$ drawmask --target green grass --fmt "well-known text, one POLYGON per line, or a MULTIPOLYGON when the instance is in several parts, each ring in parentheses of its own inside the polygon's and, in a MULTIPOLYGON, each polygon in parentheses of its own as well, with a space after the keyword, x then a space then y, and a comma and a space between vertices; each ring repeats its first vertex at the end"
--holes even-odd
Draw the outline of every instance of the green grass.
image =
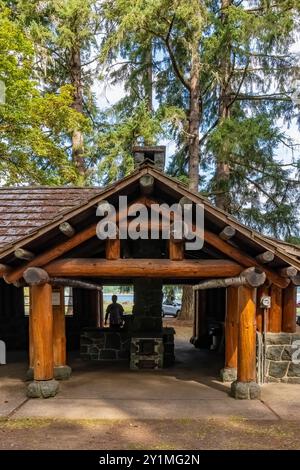
MULTIPOLYGON (((133 303, 128 301, 125 301, 121 303, 123 307, 126 314, 131 314, 132 312, 133 303)), ((106 310, 107 306, 112 302, 110 301, 104 301, 103 303, 104 309, 104 313, 106 313, 106 310)))

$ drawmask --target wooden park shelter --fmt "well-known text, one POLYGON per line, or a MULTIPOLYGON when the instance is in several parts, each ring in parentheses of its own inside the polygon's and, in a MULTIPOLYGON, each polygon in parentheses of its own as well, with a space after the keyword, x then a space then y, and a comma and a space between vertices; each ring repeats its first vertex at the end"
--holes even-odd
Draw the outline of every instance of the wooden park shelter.
POLYGON ((234 217, 215 207, 204 197, 187 189, 185 185, 165 175, 156 165, 153 156, 163 150, 138 149, 139 164, 132 174, 105 188, 38 187, 0 188, 0 317, 0 339, 7 340, 7 322, 17 337, 18 330, 10 320, 16 300, 22 295, 24 286, 29 286, 31 305, 29 319, 29 357, 34 379, 29 386, 29 396, 53 396, 58 388, 55 377, 67 375, 66 350, 65 312, 53 304, 52 292, 65 285, 84 292, 85 317, 89 323, 96 318, 94 327, 101 327, 97 313, 97 298, 103 285, 115 282, 132 283, 137 286, 147 283, 148 290, 157 289, 159 284, 188 284, 194 286, 194 331, 192 340, 196 347, 200 347, 207 332, 208 309, 220 317, 224 323, 225 339, 225 360, 222 378, 233 382, 232 393, 236 398, 258 398, 260 382, 267 378, 287 381, 300 381, 300 371, 291 360, 291 346, 296 334, 296 289, 299 284, 300 248, 264 236, 242 225, 234 217), (101 218, 96 213, 98 208, 110 203, 117 208, 117 226, 129 215, 118 212, 118 197, 127 196, 128 206, 140 202, 150 209, 153 204, 187 202, 193 212, 196 204, 204 205, 204 245, 199 251, 190 251, 185 248, 185 240, 171 233, 170 240, 124 240, 120 238, 101 240, 96 235, 97 224, 101 218), (272 354, 272 347, 278 343, 285 349, 277 359, 272 354), (258 353, 260 349, 264 351, 259 360, 258 353))

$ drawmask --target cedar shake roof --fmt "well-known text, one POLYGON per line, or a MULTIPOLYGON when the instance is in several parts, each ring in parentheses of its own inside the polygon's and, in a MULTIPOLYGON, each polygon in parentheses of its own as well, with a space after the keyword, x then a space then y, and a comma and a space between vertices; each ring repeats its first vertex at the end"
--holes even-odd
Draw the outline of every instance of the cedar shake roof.
POLYGON ((57 217, 86 202, 93 197, 101 193, 102 189, 98 188, 58 187, 34 186, 36 187, 0 187, 0 252, 4 247, 17 242, 26 236, 52 221, 57 217))

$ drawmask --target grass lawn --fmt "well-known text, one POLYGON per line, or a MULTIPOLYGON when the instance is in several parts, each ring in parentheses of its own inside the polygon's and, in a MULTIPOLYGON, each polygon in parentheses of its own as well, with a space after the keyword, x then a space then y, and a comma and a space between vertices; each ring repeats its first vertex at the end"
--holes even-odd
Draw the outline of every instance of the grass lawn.
POLYGON ((299 422, 276 420, 272 421, 252 420, 245 420, 237 416, 233 416, 227 420, 210 418, 205 420, 194 419, 138 420, 71 420, 37 419, 10 419, 0 420, 0 450, 7 449, 103 449, 140 450, 149 449, 158 450, 197 449, 218 449, 222 450, 237 449, 285 449, 300 449, 299 422))

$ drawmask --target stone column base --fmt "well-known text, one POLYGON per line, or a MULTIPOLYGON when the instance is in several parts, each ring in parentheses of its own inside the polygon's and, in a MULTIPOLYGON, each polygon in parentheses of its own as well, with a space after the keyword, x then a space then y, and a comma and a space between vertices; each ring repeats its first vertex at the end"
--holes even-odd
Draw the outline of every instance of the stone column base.
POLYGON ((71 367, 67 366, 69 365, 65 365, 63 366, 55 366, 54 369, 54 378, 57 380, 65 380, 70 378, 72 371, 71 367))
POLYGON ((29 384, 27 388, 27 397, 32 398, 46 398, 53 397, 57 394, 59 387, 59 385, 57 381, 53 379, 49 379, 51 380, 41 381, 34 381, 29 384))
POLYGON ((239 399, 260 399, 261 394, 261 390, 259 385, 255 382, 244 382, 234 381, 231 385, 231 394, 234 398, 239 399))
MULTIPOLYGON (((54 378, 57 380, 65 380, 70 378, 72 371, 71 367, 70 367, 66 365, 64 366, 60 366, 54 367, 54 378)), ((29 368, 26 373, 26 380, 30 380, 30 381, 34 380, 34 373, 33 368, 29 368)))
POLYGON ((224 368, 220 371, 220 375, 222 382, 231 382, 236 381, 237 377, 237 369, 235 368, 231 368, 227 367, 229 368, 224 368))

